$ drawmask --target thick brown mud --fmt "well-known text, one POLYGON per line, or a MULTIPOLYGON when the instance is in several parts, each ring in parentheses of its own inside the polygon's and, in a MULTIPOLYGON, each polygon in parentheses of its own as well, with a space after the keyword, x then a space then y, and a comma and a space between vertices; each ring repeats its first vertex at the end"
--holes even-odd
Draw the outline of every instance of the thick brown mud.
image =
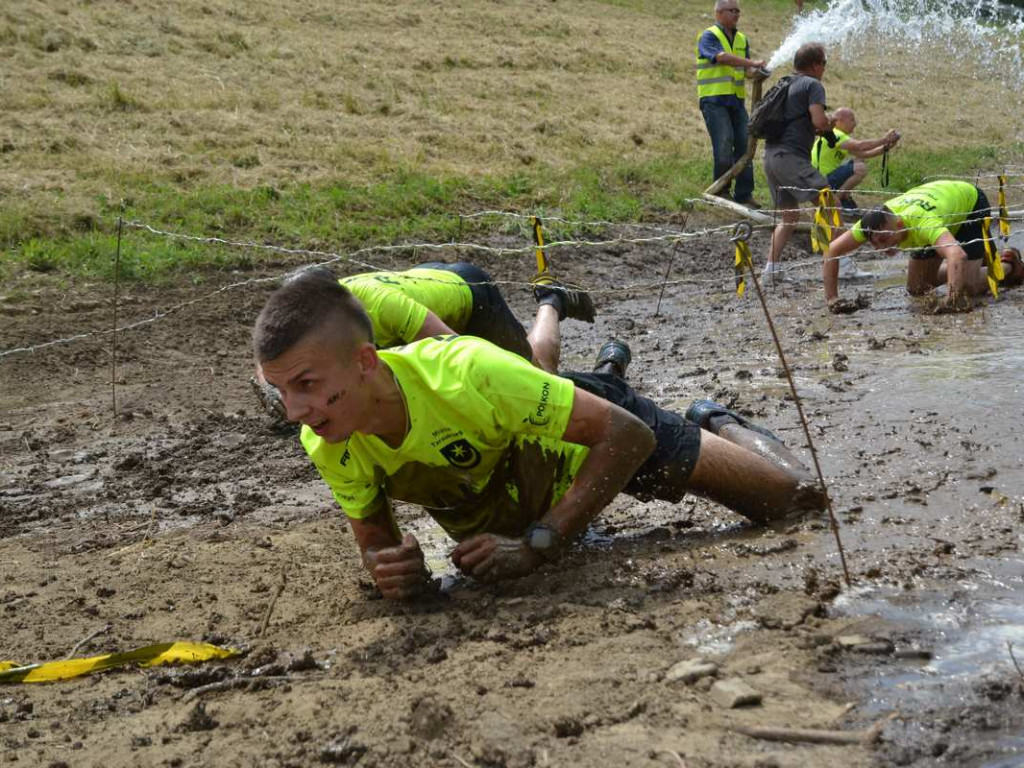
MULTIPOLYGON (((855 588, 843 588, 835 541, 823 518, 766 531, 704 500, 643 504, 621 495, 567 558, 524 580, 487 588, 450 576, 445 538, 412 507, 399 509, 402 525, 418 533, 445 585, 438 595, 407 606, 383 602, 361 571, 353 538, 290 428, 274 427, 249 393, 249 327, 273 284, 259 283, 225 292, 118 336, 113 382, 109 334, 0 358, 0 658, 28 663, 62 658, 92 632, 78 655, 122 650, 178 638, 246 647, 242 660, 190 668, 117 671, 59 684, 0 687, 0 757, 15 765, 104 765, 615 766, 1020 765, 1022 681, 1007 652, 1017 640, 1024 661, 1020 605, 1022 505, 1019 372, 1024 352, 1009 339, 1024 309, 1020 290, 965 316, 932 315, 908 299, 898 285, 899 263, 864 262, 882 275, 869 309, 842 318, 827 315, 813 266, 804 281, 770 290, 768 300, 797 382, 835 506, 855 588), (885 720, 876 746, 787 744, 756 740, 732 730, 740 725, 859 730, 885 720), (739 680, 761 695, 757 705, 728 709, 717 684, 739 680), (678 662, 713 661, 713 672, 689 683, 678 662), (230 680, 234 687, 190 693, 201 686, 230 680), (266 633, 257 634, 273 600, 266 633)), ((696 397, 713 397, 772 429, 809 462, 795 407, 755 295, 734 296, 731 245, 723 239, 690 242, 676 254, 659 313, 654 312, 672 249, 649 245, 552 254, 555 273, 596 291, 597 324, 563 323, 563 368, 588 370, 600 343, 613 335, 631 343, 631 383, 664 406, 683 409, 696 397)), ((0 299, 0 351, 110 327, 112 309, 109 286, 63 286, 48 276, 26 275, 0 299)), ((117 308, 122 322, 132 322, 249 275, 231 274, 156 288, 131 287, 117 308)), ((532 317, 532 256, 475 259, 494 274, 520 318, 532 317)))

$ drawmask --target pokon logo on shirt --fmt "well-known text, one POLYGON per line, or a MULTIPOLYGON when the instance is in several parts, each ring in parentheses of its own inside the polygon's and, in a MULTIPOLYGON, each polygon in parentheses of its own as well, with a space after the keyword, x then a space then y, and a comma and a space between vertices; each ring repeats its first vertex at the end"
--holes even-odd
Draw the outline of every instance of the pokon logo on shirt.
POLYGON ((526 420, 531 424, 537 426, 546 426, 551 420, 547 412, 549 405, 550 392, 551 386, 549 382, 544 382, 541 388, 540 397, 535 410, 526 420))
POLYGON ((472 445, 469 441, 463 438, 454 441, 441 448, 440 452, 445 459, 452 465, 461 469, 470 469, 475 467, 481 462, 481 455, 478 449, 472 445))

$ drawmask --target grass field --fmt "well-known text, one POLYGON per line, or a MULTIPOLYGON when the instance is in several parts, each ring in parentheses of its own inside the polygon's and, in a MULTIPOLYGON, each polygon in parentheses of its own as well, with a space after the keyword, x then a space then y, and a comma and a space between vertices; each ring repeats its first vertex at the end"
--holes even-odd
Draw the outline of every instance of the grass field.
MULTIPOLYGON (((710 149, 697 107, 692 67, 694 39, 711 22, 711 1, 623 0, 536 3, 465 0, 457 4, 310 0, 300 6, 266 0, 96 3, 90 0, 8 1, 0 13, 0 247, 6 264, 96 276, 110 272, 113 226, 122 200, 128 217, 186 232, 332 250, 412 238, 450 238, 459 225, 455 213, 495 207, 614 220, 672 220, 710 182, 710 149)), ((935 173, 965 173, 1018 160, 1021 150, 1010 114, 1000 113, 1000 84, 966 72, 955 59, 909 51, 877 61, 847 61, 832 54, 825 82, 831 104, 857 107, 863 136, 899 127, 906 141, 894 159, 893 186, 904 187, 935 173)), ((141 277, 253 257, 132 236, 147 246, 125 257, 127 273, 141 277)), ((791 0, 747 0, 742 24, 757 54, 767 56, 785 36, 795 8, 791 0)))

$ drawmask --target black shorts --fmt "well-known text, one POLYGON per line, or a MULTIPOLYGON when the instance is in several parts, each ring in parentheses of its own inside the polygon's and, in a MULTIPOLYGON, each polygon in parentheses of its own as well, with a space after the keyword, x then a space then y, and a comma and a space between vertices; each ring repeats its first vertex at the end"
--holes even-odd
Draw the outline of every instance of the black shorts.
POLYGON ((443 270, 455 273, 465 280, 471 291, 473 302, 471 314, 463 334, 485 339, 528 360, 532 360, 532 352, 525 329, 514 315, 489 274, 478 266, 465 262, 451 263, 429 262, 417 265, 417 268, 443 270))
MULTIPOLYGON (((991 216, 991 205, 985 193, 979 188, 978 193, 978 199, 972 211, 961 225, 955 237, 966 254, 969 261, 975 261, 983 259, 985 254, 984 237, 989 236, 984 230, 984 219, 991 216)), ((912 252, 910 259, 925 260, 939 257, 934 248, 929 248, 912 252)))
POLYGON ((700 453, 701 431, 699 426, 680 415, 657 406, 652 400, 636 393, 626 381, 611 373, 569 373, 560 374, 573 381, 576 386, 607 401, 619 406, 641 419, 656 435, 656 448, 627 483, 624 491, 642 500, 658 499, 675 503, 681 500, 685 494, 685 484, 697 462, 700 453))

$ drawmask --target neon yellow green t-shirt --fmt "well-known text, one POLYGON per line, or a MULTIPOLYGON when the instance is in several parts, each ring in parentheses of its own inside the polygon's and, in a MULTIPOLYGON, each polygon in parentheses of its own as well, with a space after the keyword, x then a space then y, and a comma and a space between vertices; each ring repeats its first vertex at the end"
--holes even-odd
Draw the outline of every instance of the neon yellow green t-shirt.
POLYGON ((350 290, 363 304, 373 323, 375 342, 378 348, 384 349, 413 341, 423 326, 428 310, 433 312, 454 331, 462 333, 471 315, 473 301, 471 291, 464 279, 452 271, 429 269, 411 269, 403 272, 385 272, 365 273, 343 278, 339 282, 350 290))
POLYGON ((838 129, 833 129, 838 140, 834 148, 830 148, 823 137, 818 137, 813 145, 811 154, 812 164, 822 175, 826 176, 846 162, 850 153, 842 148, 842 144, 850 138, 848 134, 838 129))
POLYGON ((517 536, 565 494, 590 449, 560 440, 568 424, 574 400, 573 382, 545 372, 522 358, 479 338, 445 335, 378 353, 395 376, 407 404, 410 428, 401 446, 394 450, 377 437, 356 432, 347 441, 329 445, 306 426, 301 431, 301 442, 347 516, 360 520, 381 510, 385 497, 422 505, 455 540, 484 531, 517 536))
MULTIPOLYGON (((907 232, 898 245, 903 249, 915 249, 930 248, 946 231, 955 236, 963 223, 973 210, 978 200, 978 190, 972 183, 961 181, 941 180, 928 183, 910 190, 902 195, 889 201, 885 205, 902 220, 907 232)), ((856 241, 863 244, 868 238, 858 221, 850 231, 856 241)))

